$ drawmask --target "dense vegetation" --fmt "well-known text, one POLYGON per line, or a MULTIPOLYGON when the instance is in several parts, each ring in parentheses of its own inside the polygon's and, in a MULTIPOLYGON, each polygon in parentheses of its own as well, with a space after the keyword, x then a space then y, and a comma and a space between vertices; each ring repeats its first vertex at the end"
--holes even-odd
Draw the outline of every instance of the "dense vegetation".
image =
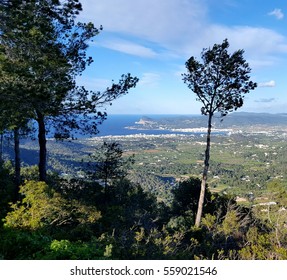
MULTIPOLYGON (((62 148, 71 148, 78 151, 79 158, 74 158, 75 170, 73 177, 49 171, 48 183, 38 182, 37 166, 22 168, 21 198, 16 203, 9 205, 13 197, 14 173, 12 165, 7 162, 2 164, 1 173, 1 202, 2 224, 1 257, 7 259, 167 259, 286 259, 286 178, 286 158, 284 157, 286 146, 283 135, 236 134, 229 136, 214 136, 209 185, 206 197, 201 228, 195 228, 194 223, 200 187, 199 177, 202 170, 203 147, 202 137, 178 136, 134 138, 114 137, 120 144, 114 145, 101 144, 102 139, 93 140, 91 148, 86 144, 92 142, 84 139, 72 142, 54 142, 50 147, 54 160, 54 164, 71 152, 62 148), (109 173, 108 185, 96 179, 94 171, 108 163, 108 158, 113 158, 114 165, 119 167, 118 172, 109 173), (127 164, 134 153, 132 169, 127 164), (97 153, 93 156, 86 156, 96 149, 97 153), (86 151, 80 159, 81 152, 80 147, 86 151), (85 156, 89 164, 81 161, 85 156), (178 184, 174 179, 182 177, 178 184), (85 178, 83 170, 89 171, 85 178), (105 148, 99 156, 101 146, 105 148), (126 153, 119 151, 120 146, 126 153), (230 156, 236 152, 236 157, 230 156)), ((66 164, 71 168, 72 157, 66 164)))
POLYGON ((2 219, 0 249, 1 258, 6 259, 287 259, 286 223, 286 189, 280 180, 272 180, 267 184, 268 198, 277 204, 259 204, 251 208, 243 205, 238 205, 234 199, 228 195, 207 192, 204 204, 204 212, 201 228, 194 227, 194 223, 200 189, 200 180, 195 178, 186 179, 172 189, 172 198, 169 204, 158 202, 155 196, 144 190, 141 186, 123 178, 111 181, 107 188, 94 181, 77 179, 65 180, 54 174, 50 174, 47 183, 37 181, 37 169, 27 168, 22 176, 27 179, 20 187, 21 198, 17 202, 9 204, 14 184, 11 167, 4 164, 1 167, 1 215, 2 219))

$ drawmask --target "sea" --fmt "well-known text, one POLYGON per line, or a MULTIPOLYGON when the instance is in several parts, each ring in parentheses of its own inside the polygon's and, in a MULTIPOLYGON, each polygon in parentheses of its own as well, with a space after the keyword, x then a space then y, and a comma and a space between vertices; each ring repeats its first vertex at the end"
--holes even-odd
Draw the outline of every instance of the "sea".
MULTIPOLYGON (((158 135, 175 134, 175 132, 169 130, 147 129, 139 129, 141 128, 134 129, 130 129, 130 127, 135 127, 137 122, 142 118, 149 118, 155 121, 165 118, 170 118, 182 116, 183 115, 156 115, 150 114, 152 115, 108 115, 106 120, 102 124, 98 126, 99 133, 95 136, 101 137, 99 136, 122 136, 139 134, 152 135, 158 135)), ((191 133, 179 133, 182 134, 193 134, 191 133)))
MULTIPOLYGON (((83 134, 78 131, 73 131, 71 135, 75 139, 80 139, 93 137, 116 136, 123 136, 140 134, 145 135, 158 135, 181 134, 189 135, 194 134, 200 134, 193 132, 177 132, 170 130, 158 129, 154 128, 145 128, 141 125, 137 124, 141 119, 146 118, 156 122, 156 121, 164 119, 169 119, 181 117, 199 117, 202 115, 192 115, 158 114, 133 114, 135 115, 127 114, 112 114, 107 116, 107 119, 97 126, 98 132, 96 135, 83 134)), ((56 129, 51 125, 47 126, 48 130, 47 134, 47 138, 53 140, 56 129)), ((34 137, 37 138, 37 125, 38 124, 34 123, 36 131, 34 137)))
MULTIPOLYGON (((202 118, 202 116, 193 114, 194 115, 170 114, 136 114, 132 115, 116 114, 107 115, 107 119, 97 126, 98 132, 96 135, 83 134, 77 131, 72 131, 72 137, 75 139, 80 139, 94 137, 117 136, 140 135, 199 135, 203 136, 206 132, 201 130, 202 131, 177 131, 165 129, 157 129, 155 124, 155 128, 149 127, 143 128, 143 125, 136 124, 142 119, 149 119, 156 122, 162 120, 167 120, 179 118, 202 118)), ((54 138, 55 130, 51 125, 47 134, 47 138, 52 140, 54 138)), ((223 131, 213 131, 213 134, 226 135, 227 133, 223 131)), ((35 123, 36 131, 38 126, 35 123)), ((37 138, 36 132, 35 134, 34 138, 37 138)))

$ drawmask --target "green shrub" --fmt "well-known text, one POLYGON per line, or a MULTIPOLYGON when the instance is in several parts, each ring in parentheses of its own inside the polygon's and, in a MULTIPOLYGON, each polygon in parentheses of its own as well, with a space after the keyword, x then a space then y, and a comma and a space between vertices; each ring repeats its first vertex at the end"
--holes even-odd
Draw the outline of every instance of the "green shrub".
POLYGON ((100 259, 106 259, 112 255, 105 252, 107 251, 104 244, 102 244, 95 239, 91 240, 93 241, 88 242, 84 242, 80 241, 72 242, 68 240, 52 240, 49 246, 45 248, 44 252, 40 252, 37 256, 38 259, 65 260, 77 260, 100 259))
POLYGON ((10 228, 32 230, 46 229, 48 230, 57 227, 59 228, 64 227, 75 227, 81 224, 94 224, 101 216, 100 212, 93 206, 87 206, 80 203, 76 200, 68 200, 64 198, 57 192, 52 189, 44 182, 28 181, 20 187, 20 191, 23 196, 23 200, 11 205, 12 211, 8 213, 4 221, 5 222, 4 226, 10 228))

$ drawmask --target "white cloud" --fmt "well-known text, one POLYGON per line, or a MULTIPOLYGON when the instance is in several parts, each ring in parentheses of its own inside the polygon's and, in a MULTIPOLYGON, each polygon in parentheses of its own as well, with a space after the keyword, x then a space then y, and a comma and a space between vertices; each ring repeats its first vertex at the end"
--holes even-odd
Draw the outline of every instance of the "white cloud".
POLYGON ((215 43, 221 43, 226 37, 229 41, 230 45, 230 51, 234 51, 240 49, 244 49, 245 53, 244 57, 245 57, 252 69, 271 66, 277 63, 277 56, 283 53, 287 53, 287 41, 284 36, 270 29, 258 27, 242 26, 230 26, 232 27, 214 24, 202 31, 202 36, 197 39, 193 44, 186 45, 185 52, 191 55, 197 54, 199 55, 203 47, 211 47, 215 43))
POLYGON ((285 37, 270 29, 257 27, 243 26, 237 26, 229 27, 221 25, 210 25, 208 29, 206 29, 204 33, 204 37, 208 38, 208 41, 213 44, 220 39, 222 40, 226 38, 230 41, 232 49, 243 49, 253 54, 269 54, 275 52, 287 52, 287 42, 285 37), (265 39, 268 38, 268 40, 265 39))
POLYGON ((100 43, 101 46, 114 50, 132 55, 151 58, 156 56, 158 54, 150 48, 131 42, 124 40, 108 40, 110 41, 105 41, 100 43))
POLYGON ((82 0, 83 12, 81 18, 92 21, 97 25, 103 25, 104 32, 119 32, 125 34, 131 35, 164 45, 176 45, 186 41, 187 37, 192 34, 199 34, 203 23, 204 25, 207 13, 207 7, 202 0, 139 0, 99 0, 95 1, 91 0, 82 0))
POLYGON ((107 79, 99 78, 91 78, 84 76, 78 76, 76 81, 78 86, 84 86, 89 90, 101 91, 104 90, 112 84, 112 81, 107 79))
POLYGON ((275 87, 276 85, 275 81, 273 80, 271 80, 271 81, 259 83, 258 86, 261 87, 275 87))
POLYGON ((138 86, 142 86, 147 87, 147 86, 152 87, 157 86, 159 83, 160 79, 160 75, 156 73, 143 73, 143 75, 140 79, 138 85, 138 86))
MULTIPOLYGON (((287 39, 282 35, 271 29, 259 27, 241 26, 229 26, 210 23, 208 7, 208 1, 202 0, 116 0, 82 0, 84 10, 81 16, 80 20, 89 20, 94 22, 98 26, 102 24, 104 29, 103 32, 127 38, 131 36, 135 39, 141 39, 141 44, 132 43, 127 41, 108 41, 101 43, 100 35, 98 41, 103 46, 119 51, 134 55, 153 58, 154 57, 167 55, 186 59, 192 55, 199 56, 202 49, 211 46, 215 43, 221 43, 225 38, 229 39, 231 50, 242 49, 246 50, 246 58, 250 63, 251 68, 269 66, 275 63, 278 54, 287 53, 287 39), (148 47, 150 42, 161 48, 161 53, 156 53, 152 48, 148 47)), ((272 12, 280 17, 281 10, 277 9, 272 12)))
POLYGON ((197 21, 201 22, 206 13, 206 10, 204 6, 204 1, 196 0, 156 0, 139 0, 135 1, 131 0, 102 0, 98 1, 88 0, 82 0, 85 15, 91 20, 96 21, 103 25, 104 29, 111 31, 121 31, 144 35, 145 33, 147 37, 160 36, 160 37, 169 36, 183 26, 187 29, 194 26, 186 26, 183 24, 197 21))
POLYGON ((277 99, 273 98, 262 98, 258 100, 255 100, 255 102, 260 103, 270 103, 275 101, 277 99))
POLYGON ((284 15, 281 9, 274 9, 272 12, 268 13, 268 15, 273 16, 274 16, 279 20, 280 20, 284 18, 284 15))

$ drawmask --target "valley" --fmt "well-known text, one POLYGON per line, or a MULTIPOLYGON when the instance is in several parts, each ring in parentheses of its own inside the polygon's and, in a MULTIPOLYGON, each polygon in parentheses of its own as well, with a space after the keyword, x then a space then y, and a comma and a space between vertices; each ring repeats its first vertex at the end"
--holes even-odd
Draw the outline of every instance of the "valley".
MULTIPOLYGON (((205 148, 204 117, 197 116, 192 118, 180 116, 160 119, 156 121, 149 119, 145 122, 143 118, 136 124, 134 129, 150 129, 154 130, 159 129, 170 130, 170 134, 146 134, 138 133, 126 135, 93 137, 63 142, 48 138, 48 162, 50 170, 55 171, 65 178, 86 177, 85 170, 91 155, 105 142, 116 142, 120 144, 126 157, 134 155, 135 162, 128 175, 131 180, 140 184, 146 190, 156 194, 158 200, 168 203, 171 199, 170 190, 176 182, 183 180, 191 176, 200 178, 203 166, 205 148)), ((254 114, 248 115, 240 113, 235 117, 235 113, 222 122, 218 118, 213 125, 210 166, 209 171, 208 185, 212 192, 223 192, 239 198, 239 201, 247 201, 250 194, 254 198, 264 197, 266 190, 266 184, 273 179, 277 179, 287 182, 287 146, 286 142, 287 134, 286 115, 281 115, 275 120, 273 115, 254 114)), ((21 150, 23 165, 37 165, 37 142, 28 139, 21 142, 21 150)))

